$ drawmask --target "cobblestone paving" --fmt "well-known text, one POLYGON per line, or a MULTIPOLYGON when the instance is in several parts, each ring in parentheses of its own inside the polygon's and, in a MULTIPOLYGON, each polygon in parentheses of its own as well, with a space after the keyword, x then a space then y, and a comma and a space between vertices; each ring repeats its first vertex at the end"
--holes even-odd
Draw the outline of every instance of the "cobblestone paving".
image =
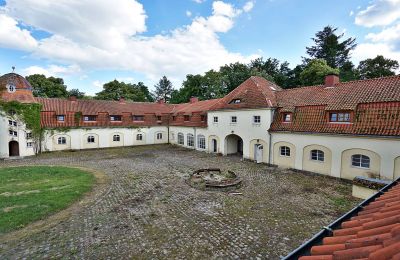
POLYGON ((62 165, 81 166, 101 171, 107 174, 111 180, 108 189, 99 195, 95 202, 81 209, 66 220, 46 230, 0 246, 0 259, 12 259, 17 258, 38 259, 173 259, 278 259, 294 249, 316 232, 346 211, 357 202, 350 199, 351 186, 346 183, 320 176, 311 176, 280 170, 250 162, 242 162, 236 157, 222 157, 166 145, 44 154, 38 157, 15 161, 0 162, 0 166, 23 165, 62 165), (233 170, 244 180, 244 185, 238 191, 243 195, 232 195, 225 192, 200 191, 187 186, 185 179, 191 171, 206 167, 216 167, 233 170))

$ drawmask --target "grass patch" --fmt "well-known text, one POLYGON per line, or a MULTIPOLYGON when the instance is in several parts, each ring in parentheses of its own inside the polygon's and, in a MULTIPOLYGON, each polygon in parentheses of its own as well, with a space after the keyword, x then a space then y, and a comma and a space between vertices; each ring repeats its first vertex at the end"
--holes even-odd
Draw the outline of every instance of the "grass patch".
POLYGON ((63 167, 37 166, 21 167, 0 168, 0 235, 23 227, 34 221, 42 219, 52 214, 65 208, 77 200, 82 197, 82 195, 90 190, 95 181, 95 177, 91 174, 79 169, 63 167))

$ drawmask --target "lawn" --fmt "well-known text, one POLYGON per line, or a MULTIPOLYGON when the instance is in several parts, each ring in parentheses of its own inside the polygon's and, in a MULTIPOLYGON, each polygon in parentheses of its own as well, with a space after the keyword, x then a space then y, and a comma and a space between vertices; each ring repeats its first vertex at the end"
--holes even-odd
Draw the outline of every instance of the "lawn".
POLYGON ((20 167, 0 168, 0 235, 23 227, 34 221, 42 219, 50 215, 67 207, 75 201, 82 197, 84 193, 90 191, 95 179, 93 175, 79 169, 63 167, 35 166, 29 167, 20 167))

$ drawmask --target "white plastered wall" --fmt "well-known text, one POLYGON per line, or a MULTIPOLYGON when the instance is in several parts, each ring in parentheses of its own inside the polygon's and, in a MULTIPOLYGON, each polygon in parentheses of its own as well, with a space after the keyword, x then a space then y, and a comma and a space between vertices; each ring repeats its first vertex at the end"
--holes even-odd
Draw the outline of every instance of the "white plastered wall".
POLYGON ((177 144, 178 146, 178 134, 181 133, 184 135, 184 144, 183 146, 188 148, 195 149, 201 151, 208 151, 209 144, 207 140, 208 140, 209 133, 208 135, 208 130, 207 128, 199 127, 192 127, 174 126, 170 126, 170 143, 173 144, 177 144), (201 135, 205 136, 206 142, 205 141, 206 148, 201 150, 198 146, 198 136, 201 135), (194 147, 189 147, 187 143, 187 138, 188 134, 192 134, 194 137, 194 147))
POLYGON ((395 158, 400 157, 400 138, 378 138, 355 136, 348 136, 312 134, 277 133, 272 133, 272 143, 274 144, 278 142, 287 142, 291 143, 296 147, 296 151, 294 168, 303 170, 303 152, 305 147, 311 145, 320 145, 328 148, 332 153, 332 159, 331 176, 337 177, 341 177, 342 159, 342 153, 347 150, 352 149, 362 149, 374 152, 380 156, 380 162, 379 171, 381 178, 388 179, 393 179, 394 172, 395 158))

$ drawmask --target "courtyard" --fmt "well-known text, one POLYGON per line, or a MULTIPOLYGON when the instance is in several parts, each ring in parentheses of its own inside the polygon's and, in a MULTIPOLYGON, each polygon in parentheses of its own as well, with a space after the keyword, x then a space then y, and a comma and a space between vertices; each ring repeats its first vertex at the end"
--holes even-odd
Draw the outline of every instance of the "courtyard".
POLYGON ((125 259, 215 259, 223 258, 242 259, 278 259, 294 249, 322 228, 353 207, 359 201, 351 198, 351 185, 345 181, 318 175, 310 175, 248 162, 243 162, 236 156, 223 157, 168 145, 147 146, 68 152, 55 152, 19 160, 1 161, 0 167, 35 165, 54 165, 80 167, 95 172, 100 181, 81 203, 75 203, 66 215, 39 226, 28 226, 19 231, 3 234, 0 240, 0 258, 57 258, 102 259, 106 258, 125 259), (203 191, 192 188, 185 181, 193 170, 213 167, 234 171, 243 181, 243 186, 234 192, 203 191))

